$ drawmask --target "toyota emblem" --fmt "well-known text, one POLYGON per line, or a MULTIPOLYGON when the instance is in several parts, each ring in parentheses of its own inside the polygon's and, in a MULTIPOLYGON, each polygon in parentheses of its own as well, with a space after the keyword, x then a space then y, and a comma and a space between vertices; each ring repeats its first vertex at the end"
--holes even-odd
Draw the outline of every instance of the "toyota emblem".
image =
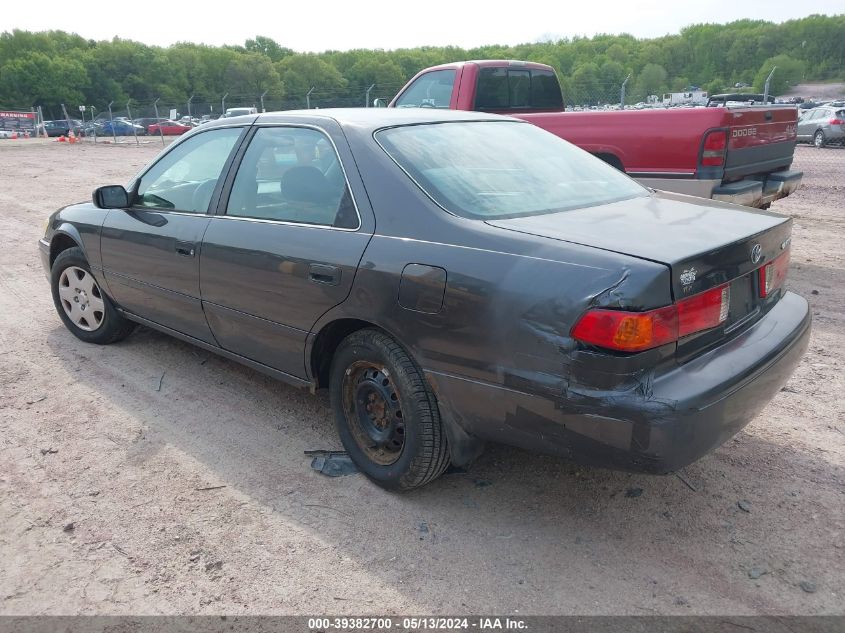
POLYGON ((751 250, 751 261, 755 264, 759 262, 762 256, 762 246, 758 243, 753 246, 751 250))

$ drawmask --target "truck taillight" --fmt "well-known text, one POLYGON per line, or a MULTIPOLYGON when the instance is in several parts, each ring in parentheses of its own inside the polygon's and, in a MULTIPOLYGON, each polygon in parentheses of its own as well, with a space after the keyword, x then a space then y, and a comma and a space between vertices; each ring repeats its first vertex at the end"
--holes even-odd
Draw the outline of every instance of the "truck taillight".
POLYGON ((724 285, 679 301, 672 305, 644 312, 632 312, 619 310, 593 309, 584 314, 572 329, 571 336, 578 341, 604 348, 627 352, 638 352, 674 342, 687 335, 716 327, 727 319, 730 305, 730 286, 724 285))
POLYGON ((776 258, 759 269, 758 268, 759 280, 759 293, 761 298, 766 298, 772 294, 784 284, 787 275, 790 259, 790 251, 788 250, 776 258))
POLYGON ((702 150, 701 163, 702 166, 722 166, 724 162, 727 145, 727 132, 724 130, 715 130, 707 133, 704 142, 702 150))

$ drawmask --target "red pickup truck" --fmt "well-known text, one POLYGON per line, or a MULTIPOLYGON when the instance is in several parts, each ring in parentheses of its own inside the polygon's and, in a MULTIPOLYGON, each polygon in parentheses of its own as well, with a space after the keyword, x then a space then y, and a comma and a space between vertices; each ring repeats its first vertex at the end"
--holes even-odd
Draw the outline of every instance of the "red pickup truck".
POLYGON ((764 208, 772 202, 793 192, 801 184, 802 172, 790 170, 796 143, 797 110, 794 106, 764 105, 745 105, 693 108, 607 111, 566 112, 558 78, 551 66, 531 62, 495 60, 450 63, 425 69, 410 80, 390 103, 390 107, 421 107, 471 110, 510 115, 530 122, 588 151, 627 173, 649 187, 764 208))

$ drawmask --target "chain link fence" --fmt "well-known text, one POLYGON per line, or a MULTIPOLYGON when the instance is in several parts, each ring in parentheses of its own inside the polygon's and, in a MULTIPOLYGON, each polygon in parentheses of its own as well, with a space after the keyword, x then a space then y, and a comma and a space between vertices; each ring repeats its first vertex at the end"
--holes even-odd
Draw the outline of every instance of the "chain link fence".
MULTIPOLYGON (((403 87, 399 85, 351 85, 339 90, 314 86, 306 91, 276 95, 268 93, 248 94, 228 92, 218 95, 187 95, 181 99, 161 98, 143 101, 133 100, 124 103, 90 104, 81 109, 76 104, 43 110, 43 119, 66 120, 78 136, 84 136, 87 142, 106 141, 124 143, 168 142, 168 137, 160 130, 150 135, 149 126, 160 120, 177 120, 192 126, 217 118, 234 108, 253 108, 258 112, 324 108, 373 107, 376 100, 387 102, 403 87)), ((623 82, 602 83, 593 81, 579 82, 564 79, 565 111, 659 110, 701 107, 706 104, 707 94, 689 88, 686 92, 650 95, 623 82)), ((833 186, 843 185, 842 168, 845 163, 845 147, 840 139, 831 140, 822 147, 815 147, 810 139, 798 143, 793 168, 805 172, 805 182, 833 179, 833 186)))

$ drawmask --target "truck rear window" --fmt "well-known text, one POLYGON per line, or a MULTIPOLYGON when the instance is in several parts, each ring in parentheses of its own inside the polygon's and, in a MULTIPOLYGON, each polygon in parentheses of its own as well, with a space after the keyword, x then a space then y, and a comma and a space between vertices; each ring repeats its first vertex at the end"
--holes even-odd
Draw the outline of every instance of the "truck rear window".
POLYGON ((608 203, 648 195, 648 191, 618 170, 554 135, 527 123, 508 121, 456 122, 420 124, 384 129, 376 133, 376 140, 398 165, 439 205, 453 214, 474 219, 498 219, 552 213, 608 203))
POLYGON ((480 70, 477 82, 475 106, 476 110, 491 110, 558 109, 563 110, 563 101, 558 79, 552 71, 537 69, 493 67, 485 67, 480 70))

